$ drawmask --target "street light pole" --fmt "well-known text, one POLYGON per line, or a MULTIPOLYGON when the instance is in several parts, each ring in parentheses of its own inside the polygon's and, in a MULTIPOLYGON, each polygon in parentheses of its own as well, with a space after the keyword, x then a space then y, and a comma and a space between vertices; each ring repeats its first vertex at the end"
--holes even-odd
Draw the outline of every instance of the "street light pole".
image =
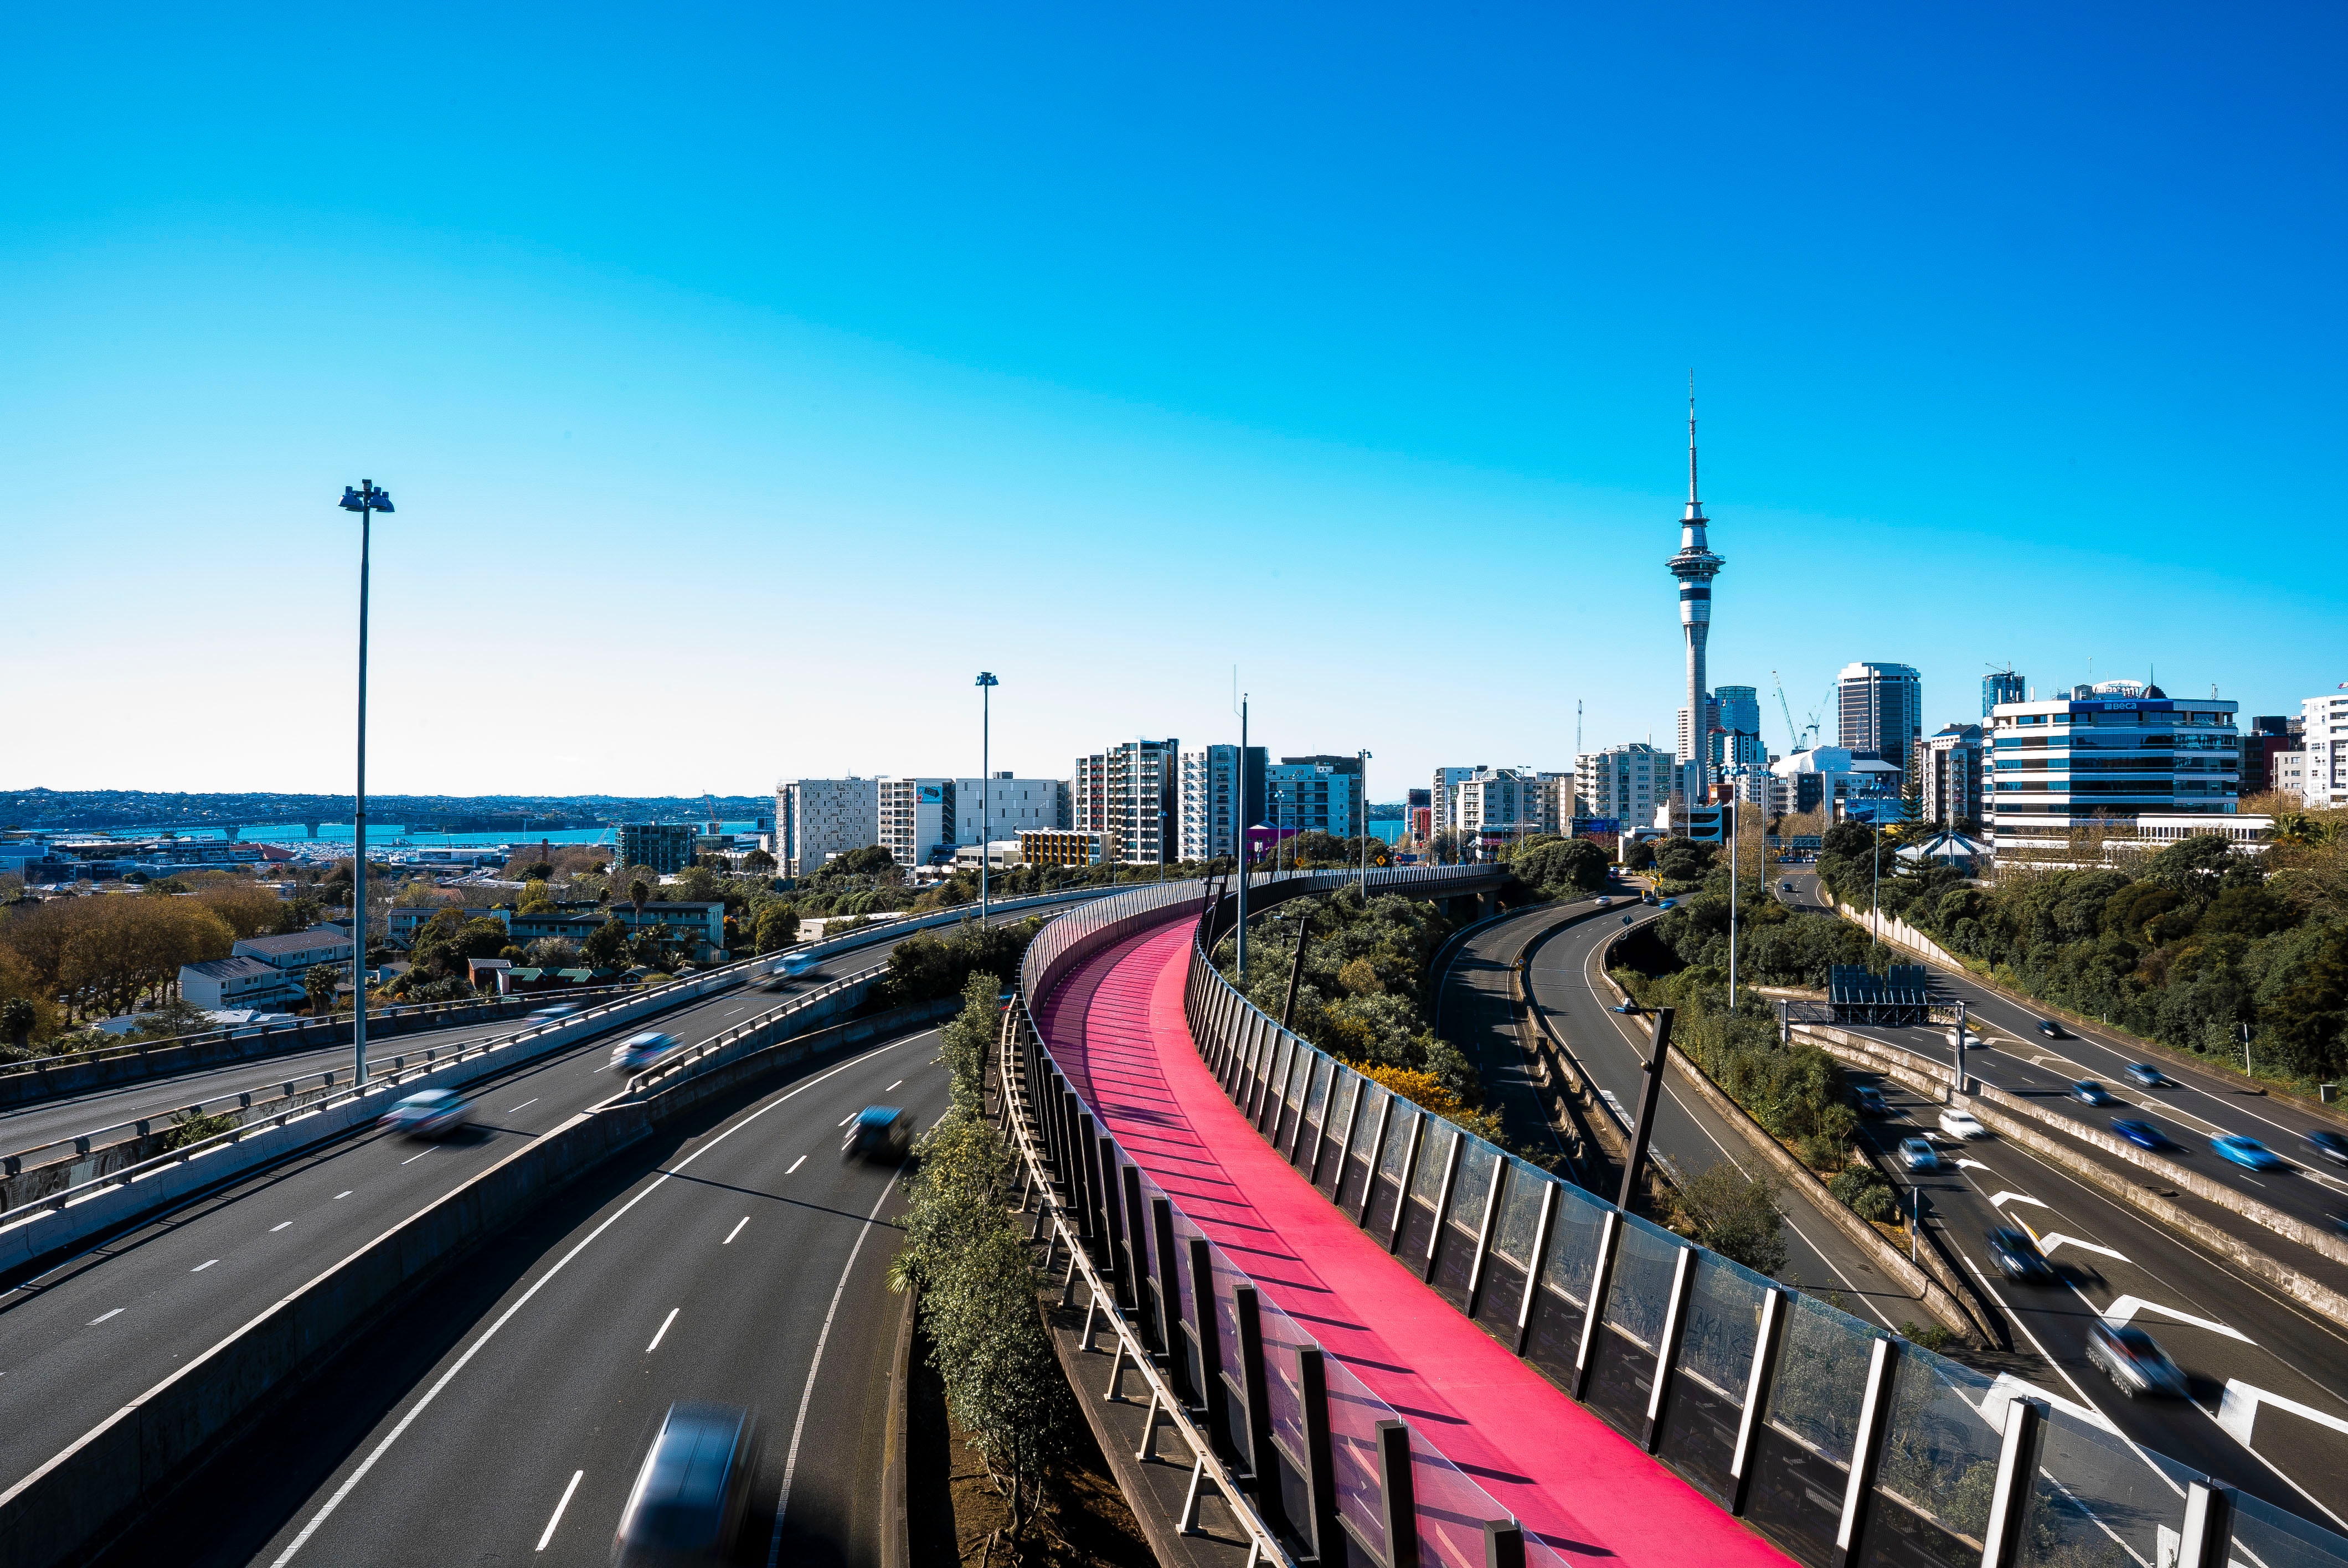
POLYGON ((367 1078, 366 1038, 367 913, 366 886, 366 664, 368 640, 368 600, 372 514, 379 511, 389 515, 394 509, 386 493, 365 479, 356 490, 347 486, 339 506, 362 517, 362 555, 360 579, 356 706, 356 771, 354 822, 355 842, 353 896, 355 947, 354 955, 354 1081, 363 1087, 367 1078))
POLYGON ((982 927, 987 922, 989 907, 989 875, 991 856, 991 691, 1000 683, 991 672, 981 671, 974 682, 982 692, 982 841, 981 845, 982 927))
POLYGON ((1369 866, 1369 804, 1366 785, 1366 763, 1374 755, 1368 749, 1362 749, 1357 753, 1361 764, 1357 780, 1361 815, 1362 838, 1361 886, 1364 901, 1366 907, 1366 882, 1369 866))

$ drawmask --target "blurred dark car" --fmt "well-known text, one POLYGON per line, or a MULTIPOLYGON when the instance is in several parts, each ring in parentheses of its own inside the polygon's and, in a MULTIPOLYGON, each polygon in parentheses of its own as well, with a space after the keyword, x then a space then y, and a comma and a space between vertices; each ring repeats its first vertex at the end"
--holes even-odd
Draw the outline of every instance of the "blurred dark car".
POLYGON ((562 1002, 549 1005, 533 1010, 525 1017, 523 1023, 532 1025, 552 1023, 575 1016, 582 1010, 582 1005, 575 1002, 562 1002))
POLYGON ((2131 1399, 2142 1394, 2182 1399, 2188 1391, 2184 1373, 2144 1330, 2131 1327, 2115 1327, 2098 1319, 2089 1326, 2086 1357, 2131 1399))
POLYGON ((380 1124, 409 1137, 429 1139, 448 1136, 460 1130, 468 1122, 471 1104, 451 1089, 429 1089, 412 1093, 395 1103, 379 1117, 380 1124))
POLYGON ((2084 1103, 2098 1106, 2113 1103, 2113 1096, 2096 1081, 2082 1081, 2072 1085, 2070 1091, 2070 1097, 2084 1103))
POLYGON ((614 1538, 613 1563, 622 1568, 673 1568, 724 1562, 734 1549, 749 1510, 761 1459, 760 1433, 756 1417, 748 1410, 719 1404, 681 1402, 671 1405, 631 1490, 614 1538))
POLYGON ((678 1048, 681 1042, 674 1036, 661 1031, 644 1030, 630 1037, 614 1049, 611 1060, 612 1065, 628 1072, 637 1071, 650 1065, 678 1048))
POLYGON ((2322 1157, 2342 1164, 2348 1164, 2348 1137, 2335 1132, 2319 1130, 2311 1132, 2305 1137, 2306 1143, 2322 1157))
POLYGON ((1869 1085, 1853 1086, 1852 1094, 1860 1115, 1868 1117, 1885 1117, 1890 1115, 1890 1110, 1879 1089, 1869 1085))
POLYGON ((901 1161, 910 1151, 912 1131, 912 1114, 908 1111, 883 1105, 872 1105, 860 1112, 850 1126, 842 1150, 843 1159, 861 1158, 879 1161, 901 1161))
POLYGON ((2112 1130, 2126 1140, 2147 1150, 2157 1150, 2170 1147, 2170 1142, 2159 1129, 2146 1122, 2132 1119, 2114 1118, 2110 1123, 2112 1130))
POLYGON ((2168 1086, 2171 1081, 2154 1065, 2147 1063, 2132 1063, 2127 1065, 2124 1070, 2129 1078, 2141 1086, 2150 1088, 2168 1086))
POLYGON ((2057 1278, 2053 1266, 2034 1239, 2025 1232, 2014 1227, 2000 1227, 1987 1232, 1984 1241, 1998 1269, 2011 1281, 2037 1284, 2055 1283, 2057 1278))
POLYGON ((2040 1019, 2035 1025, 2036 1030, 2043 1036, 2051 1040, 2059 1040, 2065 1038, 2065 1032, 2060 1024, 2054 1020, 2047 1019, 2040 1019))

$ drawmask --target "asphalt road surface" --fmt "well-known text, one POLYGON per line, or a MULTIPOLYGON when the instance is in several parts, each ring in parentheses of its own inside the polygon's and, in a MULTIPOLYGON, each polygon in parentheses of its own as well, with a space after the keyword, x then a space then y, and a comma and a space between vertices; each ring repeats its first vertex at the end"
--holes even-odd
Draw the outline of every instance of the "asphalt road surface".
POLYGON ((201 1473, 102 1562, 219 1564, 606 1563, 624 1500, 662 1414, 677 1399, 716 1400, 757 1410, 765 1427, 766 1472, 738 1562, 861 1565, 877 1563, 888 1370, 901 1303, 885 1286, 903 1193, 897 1166, 841 1160, 842 1123, 870 1102, 904 1106, 926 1127, 949 1102, 932 1030, 816 1066, 662 1147, 556 1196, 534 1219, 458 1265, 405 1316, 399 1345, 344 1358, 317 1386, 201 1473))
MULTIPOLYGON (((22 1478, 190 1358, 206 1350, 283 1296, 519 1146, 620 1090, 608 1061, 618 1030, 521 1066, 467 1090, 477 1110, 472 1126, 445 1142, 419 1143, 369 1129, 274 1165, 109 1239, 0 1294, 0 1491, 22 1478)), ((735 987, 646 1021, 692 1045, 787 1000, 786 997, 735 987)), ((893 940, 840 956, 833 971, 883 962, 893 940)))

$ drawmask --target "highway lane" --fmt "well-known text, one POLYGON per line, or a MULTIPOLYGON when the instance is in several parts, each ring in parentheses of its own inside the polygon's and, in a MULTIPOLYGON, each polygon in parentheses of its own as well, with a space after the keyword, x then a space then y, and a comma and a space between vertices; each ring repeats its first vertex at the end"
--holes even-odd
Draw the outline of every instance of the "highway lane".
POLYGON ((2335 1530, 2348 1531, 2339 1481, 2348 1474, 2348 1334, 2257 1281, 2203 1254, 2160 1225, 2013 1144, 1993 1138, 1964 1144, 1938 1132, 1936 1108, 1889 1080, 1854 1071, 1851 1081, 1878 1084, 1895 1112, 1891 1119, 1865 1122, 1865 1135, 1886 1157, 1904 1207, 1921 1187, 1931 1225, 2009 1316, 2018 1350, 2034 1352, 2044 1372, 2024 1377, 2043 1393, 2093 1409, 2128 1439, 2335 1530), (2085 1358, 2087 1323, 2098 1315, 2149 1331, 2191 1378, 2190 1401, 2130 1400, 2085 1358), (2025 1285, 2004 1280, 1982 1241, 1989 1229, 2017 1225, 2034 1235, 2065 1277, 2058 1285, 2025 1285), (1901 1139, 1922 1135, 1936 1143, 1944 1165, 1937 1172, 1908 1173, 1890 1153, 1901 1139))
POLYGON ((714 1399, 758 1410, 767 1439, 762 1504, 739 1562, 766 1563, 787 1474, 780 1561, 818 1564, 877 1563, 888 1369, 901 1303, 885 1287, 903 1193, 895 1167, 840 1161, 841 1122, 869 1102, 901 1104, 927 1126, 949 1101, 932 1029, 806 1071, 590 1192, 456 1266, 407 1316, 433 1326, 427 1355, 389 1369, 355 1355, 201 1474, 103 1562, 136 1563, 165 1546, 188 1565, 408 1564, 419 1561, 605 1563, 623 1500, 661 1414, 676 1399, 714 1399))
MULTIPOLYGON (((1636 1115, 1651 1030, 1648 1020, 1615 1015, 1597 966, 1604 947, 1624 929, 1612 916, 1565 928, 1534 948, 1528 974, 1529 993, 1571 1047, 1596 1088, 1612 1093, 1628 1119, 1636 1115)), ((1901 1322, 1931 1320, 1921 1301, 1882 1270, 1819 1212, 1807 1192, 1784 1188, 1780 1200, 1788 1257, 1781 1279, 1896 1331, 1901 1322)), ((1743 1136, 1678 1082, 1667 1078, 1652 1137, 1652 1149, 1690 1177, 1724 1160, 1750 1175, 1768 1174, 1743 1136)), ((1640 923, 1659 917, 1660 910, 1631 902, 1622 908, 1640 923)))
MULTIPOLYGON (((2037 1033, 2040 1014, 1986 988, 1962 971, 1929 965, 1934 995, 1966 1003, 1974 1030, 1984 1034, 1992 1050, 1968 1052, 1967 1071, 1985 1082, 2034 1098, 2042 1108, 2107 1132, 2113 1117, 2132 1117, 2154 1122, 2179 1147, 2167 1152, 2209 1178, 2312 1225, 2327 1228, 2348 1213, 2348 1170, 2320 1159, 2305 1147, 2303 1137, 2310 1129, 2348 1130, 2348 1122, 2333 1121, 2283 1100, 2248 1092, 2248 1081, 2206 1070, 2157 1063, 2175 1087, 2144 1090, 2128 1080, 2123 1069, 2144 1055, 2117 1038, 2085 1026, 2051 1040, 2037 1033), (2254 1137, 2292 1163, 2288 1170, 2255 1173, 2228 1162, 2209 1150, 2209 1139, 2222 1132, 2254 1137), (2068 1086, 2083 1078, 2097 1081, 2122 1103, 2098 1108, 2068 1098, 2068 1086)), ((1948 1029, 1857 1030, 1946 1061, 1952 1050, 1948 1029)), ((1787 869, 1778 879, 1796 885, 1787 901, 1835 917, 1819 898, 1816 874, 1787 869)), ((2261 1245, 2291 1247, 2286 1238, 2260 1228, 2261 1245)))
MULTIPOLYGON (((524 1139, 542 1134, 620 1088, 606 1067, 614 1036, 608 1035, 516 1069, 469 1091, 479 1111, 475 1127, 445 1143, 417 1143, 369 1130, 276 1165, 95 1246, 0 1295, 0 1487, 14 1483, 124 1403, 357 1247, 485 1168, 524 1139)), ((650 1021, 689 1043, 705 1040, 786 999, 736 987, 650 1021)), ((856 950, 859 966, 882 962, 894 941, 856 950)))

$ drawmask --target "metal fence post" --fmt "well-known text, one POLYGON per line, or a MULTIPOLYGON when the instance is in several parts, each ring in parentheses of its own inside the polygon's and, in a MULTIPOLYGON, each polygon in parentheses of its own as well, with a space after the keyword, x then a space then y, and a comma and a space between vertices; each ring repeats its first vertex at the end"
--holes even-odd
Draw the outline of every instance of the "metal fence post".
POLYGON ((2224 1494, 2204 1481, 2188 1482, 2177 1568, 2224 1568, 2228 1561, 2230 1532, 2230 1509, 2224 1494))
POLYGON ((1468 1134, 1462 1130, 1455 1128, 1445 1161, 1444 1173, 1435 1205, 1434 1217, 1422 1269, 1423 1281, 1433 1278, 1442 1241, 1447 1225, 1448 1212, 1468 1134))
POLYGON ((2021 1528, 2027 1512, 2036 1470, 2042 1412, 2035 1401, 2013 1398, 2006 1405, 1999 1464, 1984 1539, 1982 1568, 2011 1568, 2019 1561, 2021 1528))
POLYGON ((1415 1115, 1407 1151, 1399 1173, 1396 1196, 1390 1218, 1390 1230, 1386 1244, 1390 1252, 1398 1254, 1403 1230, 1406 1205, 1419 1160, 1423 1157, 1426 1131, 1432 1118, 1424 1113, 1415 1115))
POLYGON ((1408 1426, 1401 1419, 1385 1419, 1376 1422, 1377 1463, 1382 1514, 1386 1538, 1386 1568, 1419 1568, 1420 1559, 1417 1538, 1408 1426))
MULTIPOLYGON (((1103 1263, 1112 1286, 1114 1298, 1120 1308, 1129 1310, 1136 1306, 1136 1284, 1130 1269, 1129 1239, 1120 1185, 1120 1164, 1113 1137, 1101 1132, 1090 1139, 1100 1176, 1099 1196, 1101 1207, 1103 1263)), ((1088 1131, 1095 1125, 1087 1116, 1088 1131)))
POLYGON ((1263 1132, 1263 1119, 1267 1112, 1276 1116, 1281 1103, 1278 1089, 1286 1073, 1286 1060, 1292 1048, 1292 1037, 1282 1032, 1275 1038, 1267 1063, 1267 1070, 1261 1081, 1255 1104, 1250 1118, 1260 1134, 1263 1132))
POLYGON ((1210 1245, 1202 1236, 1189 1240, 1189 1257, 1193 1296, 1193 1327, 1200 1350, 1200 1398, 1206 1413, 1210 1440, 1221 1449, 1228 1450, 1228 1389, 1222 1374, 1223 1365, 1219 1320, 1214 1306, 1210 1245))
POLYGON ((1241 1284, 1234 1288, 1234 1303, 1251 1477, 1260 1509, 1269 1516, 1278 1515, 1279 1497, 1275 1458, 1271 1446, 1271 1426, 1259 1298, 1253 1284, 1241 1284))
POLYGON ((1486 1568, 1525 1568, 1527 1561, 1524 1533, 1521 1526, 1511 1521, 1485 1521, 1484 1527, 1486 1568))
POLYGON ((1859 1542, 1866 1520, 1886 1430, 1890 1419, 1893 1381, 1898 1365, 1901 1341, 1888 1337, 1874 1339, 1858 1430, 1855 1435, 1845 1498, 1831 1561, 1834 1568, 1846 1568, 1858 1560, 1859 1542))
POLYGON ((1571 1395, 1578 1401, 1584 1400, 1594 1361, 1598 1332, 1605 1312, 1612 1266, 1622 1229, 1624 1216, 1621 1211, 1610 1209, 1604 1215, 1591 1283, 1585 1295, 1585 1316, 1578 1350, 1571 1395))
POLYGON ((1189 1358, 1182 1354, 1179 1332, 1180 1299, 1170 1201, 1162 1195, 1149 1200, 1152 1263, 1154 1262, 1159 1308, 1155 1320, 1160 1344, 1169 1362, 1174 1393, 1187 1403, 1196 1402, 1190 1385, 1189 1358))
MULTIPOLYGON (((1148 1294, 1149 1248, 1144 1227, 1146 1212, 1142 1203, 1139 1167, 1128 1162, 1121 1167, 1126 1277, 1129 1278, 1130 1305, 1140 1316, 1137 1326, 1145 1343, 1158 1338, 1156 1315, 1144 1310, 1148 1306, 1148 1294)), ((1160 1351, 1168 1348, 1162 1341, 1149 1347, 1160 1351)), ((1104 1147, 1104 1157, 1109 1157, 1109 1148, 1104 1147)))
POLYGON ((1656 1009, 1649 1060, 1644 1066, 1645 1076, 1636 1122, 1626 1161, 1618 1206, 1628 1214, 1635 1200, 1650 1143, 1656 1111, 1662 1091, 1675 1009, 1666 1007, 1656 1009))
POLYGON ((1492 1231, 1506 1189, 1510 1184, 1515 1168, 1504 1158, 1496 1161, 1491 1182, 1487 1191, 1484 1210, 1478 1223, 1475 1255, 1471 1261, 1465 1297, 1464 1314, 1472 1320, 1478 1309, 1486 1262, 1489 1253, 1492 1231))
POLYGON ((1311 1537, 1317 1561, 1323 1565, 1343 1563, 1344 1556, 1338 1518, 1333 1442, 1323 1351, 1316 1347, 1299 1347, 1297 1352, 1305 1453, 1308 1503, 1311 1515, 1311 1537))
POLYGON ((1746 1512, 1759 1433, 1773 1389, 1776 1368, 1791 1305, 1787 1292, 1773 1289, 1763 1296, 1760 1320, 1731 1464, 1730 1513, 1740 1516, 1746 1512))
POLYGON ((1686 1321, 1688 1302, 1691 1295, 1697 1253, 1695 1248, 1684 1247, 1677 1249, 1645 1420, 1643 1445, 1648 1452, 1654 1453, 1659 1447, 1663 1412, 1686 1321))

